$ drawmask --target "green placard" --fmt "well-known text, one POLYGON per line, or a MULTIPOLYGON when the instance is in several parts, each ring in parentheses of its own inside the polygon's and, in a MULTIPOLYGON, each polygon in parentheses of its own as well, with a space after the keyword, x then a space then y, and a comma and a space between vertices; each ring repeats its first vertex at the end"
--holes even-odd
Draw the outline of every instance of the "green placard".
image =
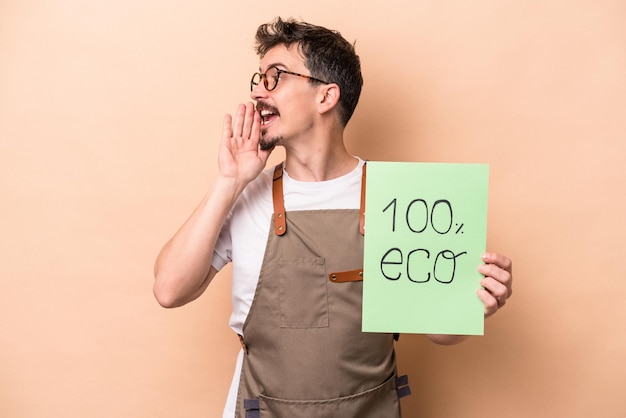
POLYGON ((487 202, 488 192, 488 164, 463 164, 367 162, 363 310, 363 332, 376 332, 477 335, 484 334, 484 306, 476 294, 481 277, 477 270, 486 247, 487 202))

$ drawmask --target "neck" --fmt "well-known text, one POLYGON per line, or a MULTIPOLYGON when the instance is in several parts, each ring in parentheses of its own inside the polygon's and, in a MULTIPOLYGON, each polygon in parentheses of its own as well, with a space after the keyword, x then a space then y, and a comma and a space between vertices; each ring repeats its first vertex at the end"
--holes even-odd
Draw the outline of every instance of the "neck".
POLYGON ((357 166, 358 160, 347 151, 344 144, 342 132, 338 132, 338 135, 326 135, 324 140, 317 140, 307 141, 297 146, 292 146, 286 147, 286 159, 285 167, 291 178, 300 181, 321 181, 330 180, 339 177, 348 173, 357 166))

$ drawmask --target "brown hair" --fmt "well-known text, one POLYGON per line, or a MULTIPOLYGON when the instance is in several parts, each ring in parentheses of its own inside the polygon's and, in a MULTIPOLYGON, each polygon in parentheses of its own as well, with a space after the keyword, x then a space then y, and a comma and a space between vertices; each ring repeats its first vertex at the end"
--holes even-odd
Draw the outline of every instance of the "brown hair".
MULTIPOLYGON (((279 45, 291 46, 298 43, 305 58, 305 64, 312 76, 338 85, 340 90, 339 109, 340 120, 344 126, 348 123, 355 109, 359 99, 363 83, 359 58, 355 51, 354 45, 350 44, 339 32, 293 19, 284 20, 278 17, 275 21, 259 26, 256 35, 256 51, 261 58, 272 48, 279 45)), ((312 84, 317 82, 311 79, 312 84)))

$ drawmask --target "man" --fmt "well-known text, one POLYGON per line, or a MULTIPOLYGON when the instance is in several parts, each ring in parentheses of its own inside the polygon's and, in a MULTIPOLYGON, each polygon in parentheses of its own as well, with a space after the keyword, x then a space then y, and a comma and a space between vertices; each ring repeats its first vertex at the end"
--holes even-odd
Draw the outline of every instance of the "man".
MULTIPOLYGON (((362 82, 359 59, 352 46, 339 33, 307 23, 280 19, 259 27, 256 37, 260 66, 251 81, 251 98, 257 103, 240 104, 233 118, 226 114, 218 156, 219 173, 208 193, 187 221, 161 251, 156 262, 154 292, 159 303, 166 307, 180 306, 200 297, 215 275, 226 263, 233 261, 231 328, 240 336, 242 346, 224 417, 400 417, 393 335, 360 332, 362 281, 352 276, 338 282, 330 282, 327 275, 361 270, 363 261, 363 238, 360 226, 363 161, 347 152, 343 140, 344 129, 358 103, 362 82), (285 162, 273 169, 264 170, 269 154, 278 145, 286 149, 285 162)), ((488 317, 504 305, 511 292, 511 262, 507 257, 487 252, 478 271, 485 276, 478 292, 488 317)), ((464 340, 464 336, 430 335, 437 344, 453 344, 464 340)))

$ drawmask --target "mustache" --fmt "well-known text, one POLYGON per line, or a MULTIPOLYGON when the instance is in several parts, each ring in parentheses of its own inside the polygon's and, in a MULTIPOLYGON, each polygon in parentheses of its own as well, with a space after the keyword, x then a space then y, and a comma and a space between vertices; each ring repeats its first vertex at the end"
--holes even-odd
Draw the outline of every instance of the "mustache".
POLYGON ((264 102, 259 101, 256 105, 256 111, 260 112, 265 110, 277 115, 279 115, 279 112, 277 108, 268 104, 264 102))

